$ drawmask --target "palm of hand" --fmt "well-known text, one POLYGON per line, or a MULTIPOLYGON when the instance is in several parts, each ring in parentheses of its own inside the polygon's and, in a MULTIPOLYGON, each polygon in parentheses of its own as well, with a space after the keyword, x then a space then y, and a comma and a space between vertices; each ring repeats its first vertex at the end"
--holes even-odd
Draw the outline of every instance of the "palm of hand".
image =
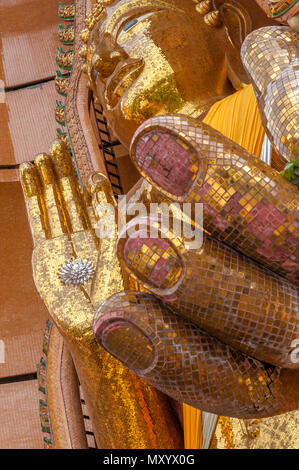
POLYGON ((87 230, 69 235, 61 235, 53 239, 48 240, 36 246, 33 253, 33 270, 35 283, 38 290, 46 305, 60 330, 69 337, 71 336, 75 341, 87 335, 92 335, 91 326, 94 309, 92 301, 92 294, 93 288, 91 280, 80 287, 70 285, 66 285, 62 283, 58 274, 60 268, 74 258, 86 259, 92 262, 95 267, 97 266, 99 254, 93 235, 90 231, 87 230))
POLYGON ((83 342, 81 338, 88 338, 88 343, 92 342, 92 323, 93 315, 97 305, 105 300, 106 296, 122 288, 119 266, 113 248, 115 239, 104 240, 101 249, 100 242, 95 233, 96 218, 92 203, 96 205, 99 201, 111 199, 105 179, 102 175, 93 175, 90 179, 89 194, 86 190, 85 198, 81 193, 77 177, 75 176, 70 155, 60 143, 54 143, 51 152, 51 157, 44 155, 37 156, 34 167, 25 163, 21 169, 21 175, 34 242, 33 261, 33 273, 36 286, 56 324, 67 338, 83 342), (90 261, 94 268, 94 275, 86 282, 78 286, 63 283, 58 273, 61 267, 72 260, 81 259, 90 261), (106 266, 104 259, 108 256, 110 269, 108 276, 102 274, 106 266))

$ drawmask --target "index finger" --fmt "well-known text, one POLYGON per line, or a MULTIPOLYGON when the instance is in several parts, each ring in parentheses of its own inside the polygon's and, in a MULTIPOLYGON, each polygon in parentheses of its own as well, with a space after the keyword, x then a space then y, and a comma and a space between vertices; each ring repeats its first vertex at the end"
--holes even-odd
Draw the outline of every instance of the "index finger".
POLYGON ((297 239, 299 231, 297 223, 299 199, 298 189, 268 165, 206 124, 184 115, 167 115, 152 118, 141 125, 133 138, 131 148, 131 157, 141 174, 162 193, 165 199, 182 203, 189 203, 194 213, 198 204, 202 204, 204 219, 204 228, 214 236, 279 274, 284 276, 296 283, 296 275, 298 268, 298 256, 296 252, 297 239))

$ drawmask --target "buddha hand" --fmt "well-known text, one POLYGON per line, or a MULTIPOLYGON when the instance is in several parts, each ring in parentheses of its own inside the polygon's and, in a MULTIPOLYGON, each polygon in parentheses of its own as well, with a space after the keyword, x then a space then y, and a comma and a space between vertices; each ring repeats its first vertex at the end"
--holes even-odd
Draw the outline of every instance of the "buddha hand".
POLYGON ((196 217, 195 203, 203 203, 203 222, 202 245, 190 247, 190 234, 178 234, 176 229, 165 226, 160 212, 131 220, 119 234, 117 252, 121 264, 146 292, 125 292, 114 295, 100 306, 94 321, 94 333, 97 340, 104 348, 154 386, 176 399, 203 410, 223 415, 241 418, 253 418, 270 416, 299 408, 299 365, 294 349, 299 343, 297 269, 296 251, 298 190, 278 173, 209 126, 182 115, 167 115, 153 118, 143 124, 135 134, 131 147, 131 156, 139 171, 154 188, 153 201, 179 204, 173 212, 172 222, 178 218, 179 211, 185 210, 181 203, 191 203, 192 225, 200 230, 200 224, 196 217))
POLYGON ((124 367, 94 341, 92 329, 92 322, 97 306, 109 296, 124 288, 119 264, 114 251, 116 230, 114 224, 114 215, 110 216, 111 239, 99 241, 94 230, 98 219, 93 208, 104 203, 114 203, 110 185, 104 176, 98 173, 90 176, 88 190, 82 193, 73 165, 71 157, 63 143, 57 141, 53 144, 49 156, 45 154, 39 155, 35 160, 34 165, 27 163, 22 164, 20 170, 21 178, 34 244, 32 263, 35 284, 48 309, 51 316, 70 349, 83 390, 97 441, 98 446, 104 448, 180 448, 182 444, 182 437, 172 409, 167 398, 124 367))

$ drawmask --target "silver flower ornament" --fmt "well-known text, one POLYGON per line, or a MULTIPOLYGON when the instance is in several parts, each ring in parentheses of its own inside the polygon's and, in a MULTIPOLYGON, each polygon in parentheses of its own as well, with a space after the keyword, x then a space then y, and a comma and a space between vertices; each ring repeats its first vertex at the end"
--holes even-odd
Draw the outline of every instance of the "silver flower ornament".
POLYGON ((88 281, 93 275, 95 270, 94 265, 89 261, 80 259, 73 259, 65 264, 61 266, 58 272, 58 276, 60 277, 62 283, 68 285, 81 285, 88 281))

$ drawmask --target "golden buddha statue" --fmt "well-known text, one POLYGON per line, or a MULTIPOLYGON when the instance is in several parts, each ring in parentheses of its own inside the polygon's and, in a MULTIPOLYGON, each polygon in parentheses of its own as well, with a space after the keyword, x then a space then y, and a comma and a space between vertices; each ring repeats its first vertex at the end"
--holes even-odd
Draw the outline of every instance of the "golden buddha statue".
MULTIPOLYGON (((230 10, 226 5, 222 14, 223 28, 206 20, 213 14, 213 2, 193 2, 189 0, 181 2, 171 1, 119 2, 106 2, 105 8, 100 14, 100 20, 85 39, 88 68, 91 82, 95 81, 92 73, 97 72, 96 88, 110 126, 122 142, 129 148, 133 134, 139 125, 147 119, 156 115, 171 112, 179 113, 198 118, 216 102, 234 92, 233 84, 241 87, 243 80, 247 78, 239 56, 241 45, 247 34, 251 31, 252 21, 246 9, 246 2, 239 2, 230 10), (167 34, 166 25, 170 25, 171 34, 167 34), (236 22, 241 23, 236 31, 236 22), (200 9, 202 3, 208 5, 200 9)), ((254 29, 265 24, 266 20, 262 23, 256 8, 253 4, 251 15, 255 21, 254 29)))
MULTIPOLYGON (((247 1, 135 0, 99 1, 81 33, 85 46, 81 51, 92 89, 98 96, 111 129, 131 151, 132 160, 146 181, 137 187, 134 198, 148 206, 152 202, 204 202, 204 242, 200 249, 188 250, 185 240, 168 230, 165 234, 159 218, 142 221, 145 228, 138 238, 117 236, 114 214, 104 214, 114 233, 110 239, 97 239, 95 228, 102 215, 98 209, 107 203, 114 205, 111 188, 104 175, 92 175, 83 194, 69 154, 64 144, 55 142, 49 155, 38 155, 34 165, 24 164, 21 168, 21 177, 34 240, 33 268, 35 283, 61 333, 69 345, 91 413, 98 443, 103 447, 180 447, 183 439, 167 396, 211 413, 245 419, 258 419, 296 410, 298 406, 298 363, 293 361, 292 344, 299 339, 298 327, 295 244, 298 233, 295 217, 297 194, 295 186, 258 159, 264 135, 253 91, 239 55, 244 38, 254 29, 270 24, 253 1, 248 12, 247 1), (225 121, 223 109, 239 109, 239 123, 226 122, 219 128, 219 115, 225 121), (152 224, 158 230, 156 239, 146 238, 152 224), (250 134, 250 142, 245 146, 245 133, 250 134), (93 339, 92 320, 95 337, 108 353, 93 339), (239 125, 239 138, 233 138, 239 125)), ((293 155, 297 148, 293 136, 287 141, 285 159, 293 155)), ((251 76, 254 82, 254 67, 248 62, 251 76)), ((284 135, 284 126, 278 130, 284 135)))

